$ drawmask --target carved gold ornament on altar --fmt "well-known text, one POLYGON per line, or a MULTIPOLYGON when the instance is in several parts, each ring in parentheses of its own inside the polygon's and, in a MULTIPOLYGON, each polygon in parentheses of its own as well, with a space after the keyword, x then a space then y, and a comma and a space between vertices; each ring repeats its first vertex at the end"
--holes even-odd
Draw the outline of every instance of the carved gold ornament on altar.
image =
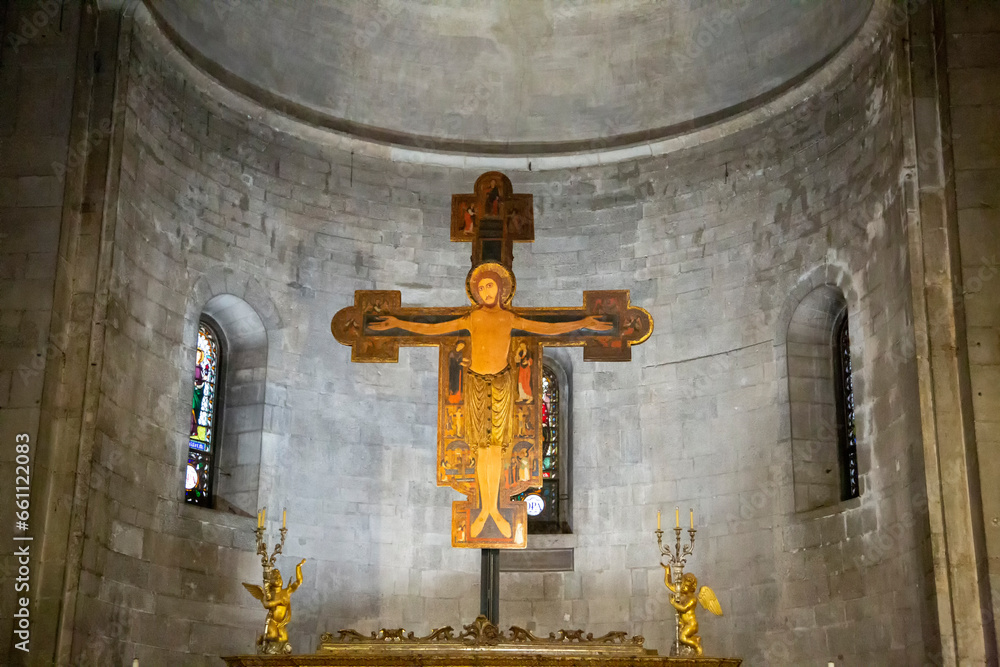
POLYGON ((740 658, 684 658, 659 656, 656 651, 645 648, 643 636, 629 636, 624 632, 611 632, 598 636, 579 630, 561 630, 541 637, 519 626, 511 626, 507 632, 492 624, 482 615, 458 632, 451 626, 434 629, 426 636, 419 636, 402 628, 386 628, 366 634, 353 630, 341 630, 335 634, 323 633, 315 655, 228 656, 223 658, 228 667, 522 667, 529 665, 537 667, 740 667, 740 658))
POLYGON ((451 240, 472 243, 472 268, 466 276, 466 291, 473 305, 462 307, 422 308, 402 307, 400 291, 356 291, 354 305, 340 310, 331 321, 332 334, 341 343, 352 347, 352 362, 397 362, 399 346, 438 346, 439 362, 437 484, 459 490, 467 499, 453 503, 452 544, 456 547, 483 548, 524 548, 527 544, 527 515, 524 502, 510 500, 513 495, 541 487, 541 363, 543 346, 583 346, 585 361, 629 361, 632 347, 648 339, 654 325, 648 312, 631 304, 627 290, 584 292, 582 308, 517 308, 512 305, 517 283, 512 270, 513 242, 530 242, 535 238, 531 195, 513 193, 510 179, 496 171, 480 176, 471 195, 453 195, 451 240))

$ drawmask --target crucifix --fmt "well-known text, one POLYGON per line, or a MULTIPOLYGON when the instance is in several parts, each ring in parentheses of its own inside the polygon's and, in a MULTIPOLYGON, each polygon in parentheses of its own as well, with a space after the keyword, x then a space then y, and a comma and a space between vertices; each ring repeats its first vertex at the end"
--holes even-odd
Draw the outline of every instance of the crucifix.
POLYGON ((652 330, 652 319, 646 311, 630 304, 628 290, 583 292, 583 307, 516 308, 511 305, 517 286, 513 271, 513 243, 534 240, 532 196, 514 193, 509 178, 498 172, 488 172, 476 180, 473 194, 452 195, 451 241, 472 243, 472 267, 465 280, 471 307, 415 308, 402 306, 400 291, 358 290, 354 305, 341 309, 330 324, 336 340, 352 347, 352 362, 397 362, 399 346, 436 346, 439 350, 437 485, 451 487, 467 497, 452 504, 452 546, 484 549, 484 569, 487 550, 527 547, 527 514, 524 502, 510 499, 527 490, 542 488, 541 365, 543 346, 584 346, 584 361, 629 361, 632 346, 646 341, 652 330))

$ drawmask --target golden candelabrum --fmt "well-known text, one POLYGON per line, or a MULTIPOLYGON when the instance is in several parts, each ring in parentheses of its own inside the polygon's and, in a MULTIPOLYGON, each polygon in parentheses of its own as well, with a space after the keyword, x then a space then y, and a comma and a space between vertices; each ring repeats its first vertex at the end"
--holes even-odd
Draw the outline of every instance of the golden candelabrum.
POLYGON ((661 515, 657 512, 657 542, 661 555, 660 565, 665 569, 664 582, 671 594, 670 601, 677 614, 677 621, 675 629, 675 641, 671 649, 671 656, 700 656, 703 652, 695 613, 697 602, 716 615, 722 615, 721 607, 713 591, 707 586, 698 587, 697 577, 693 574, 684 572, 687 558, 692 555, 696 532, 694 527, 693 508, 690 513, 689 543, 682 545, 679 509, 675 507, 675 543, 673 547, 663 544, 663 531, 661 527, 661 515))
POLYGON ((280 570, 275 567, 276 557, 282 553, 287 533, 287 512, 283 510, 282 525, 280 531, 281 539, 269 554, 265 537, 266 508, 258 512, 257 527, 254 532, 256 537, 257 553, 261 558, 263 572, 262 587, 247 583, 242 584, 256 599, 260 600, 267 611, 264 633, 257 638, 257 653, 268 654, 288 654, 293 650, 288 642, 287 626, 291 618, 291 595, 302 584, 302 568, 305 558, 296 566, 296 577, 284 589, 280 570))

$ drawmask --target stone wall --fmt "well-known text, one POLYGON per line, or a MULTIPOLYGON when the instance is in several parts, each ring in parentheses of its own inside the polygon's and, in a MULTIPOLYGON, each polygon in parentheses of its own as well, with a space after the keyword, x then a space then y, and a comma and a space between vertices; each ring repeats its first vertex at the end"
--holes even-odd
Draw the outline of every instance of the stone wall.
MULTIPOLYGON (((63 198, 63 176, 73 153, 68 150, 80 8, 71 2, 62 10, 57 2, 4 3, 0 18, 0 153, 0 350, 0 413, 0 485, 5 490, 0 499, 0 571, 6 587, 0 599, 0 664, 13 660, 12 620, 16 602, 22 595, 13 590, 19 566, 11 552, 24 544, 13 543, 15 503, 15 435, 26 433, 31 442, 31 457, 37 452, 41 404, 48 345, 63 198)), ((39 535, 38 515, 31 517, 29 534, 39 535)), ((37 589, 26 591, 34 598, 37 589)), ((38 583, 35 577, 25 583, 38 583)))
POLYGON ((979 0, 946 3, 945 23, 951 122, 951 147, 953 152, 965 314, 975 428, 982 484, 982 497, 994 614, 1000 610, 1000 488, 995 482, 1000 470, 1000 458, 997 453, 1000 436, 1000 310, 997 297, 1000 286, 1000 199, 997 188, 1000 177, 1000 7, 995 3, 979 0))
POLYGON ((575 168, 470 158, 461 166, 392 160, 393 149, 357 142, 298 124, 237 97, 189 66, 140 8, 128 68, 127 107, 105 347, 75 645, 106 639, 153 663, 215 664, 218 654, 249 651, 263 612, 239 584, 260 577, 251 539, 252 517, 183 505, 183 477, 196 326, 211 298, 231 293, 257 311, 267 336, 258 499, 273 519, 287 506, 290 528, 284 574, 305 556, 306 585, 297 593, 291 643, 310 652, 321 630, 401 626, 418 631, 471 620, 478 611, 479 553, 450 548, 450 492, 434 485, 436 355, 429 349, 403 350, 398 365, 355 364, 329 334, 329 318, 361 289, 402 289, 405 304, 462 304, 469 249, 446 240, 451 194, 469 191, 480 172, 501 167, 519 191, 535 194, 536 242, 516 248, 519 305, 579 304, 582 289, 627 289, 655 317, 656 331, 627 364, 585 364, 577 349, 565 355, 573 374, 574 572, 503 574, 501 620, 546 632, 569 626, 642 633, 652 648, 669 648, 672 618, 652 533, 657 509, 693 507, 700 530, 692 566, 719 595, 727 616, 702 620, 709 653, 742 655, 751 664, 918 664, 936 653, 933 610, 926 584, 929 561, 903 216, 899 200, 902 137, 893 28, 876 24, 851 51, 799 90, 729 125, 704 130, 655 155, 575 168), (794 508, 785 332, 796 304, 810 290, 828 282, 842 289, 851 319, 863 491, 859 500, 800 514, 794 508))

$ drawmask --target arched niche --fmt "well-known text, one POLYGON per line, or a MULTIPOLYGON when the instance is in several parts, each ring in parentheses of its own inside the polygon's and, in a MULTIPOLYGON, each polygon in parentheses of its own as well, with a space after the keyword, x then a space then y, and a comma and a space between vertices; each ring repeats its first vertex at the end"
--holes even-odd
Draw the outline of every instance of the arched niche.
POLYGON ((201 313, 201 319, 207 321, 218 333, 222 340, 223 359, 219 406, 221 429, 216 456, 214 507, 251 514, 257 509, 260 474, 262 436, 264 415, 268 343, 266 329, 260 316, 245 300, 232 294, 219 294, 208 300, 201 313))
POLYGON ((788 393, 795 511, 799 512, 834 506, 842 500, 842 458, 840 448, 841 427, 838 412, 838 390, 836 350, 837 329, 847 315, 847 301, 842 291, 835 285, 823 284, 809 291, 791 312, 786 338, 788 393))

